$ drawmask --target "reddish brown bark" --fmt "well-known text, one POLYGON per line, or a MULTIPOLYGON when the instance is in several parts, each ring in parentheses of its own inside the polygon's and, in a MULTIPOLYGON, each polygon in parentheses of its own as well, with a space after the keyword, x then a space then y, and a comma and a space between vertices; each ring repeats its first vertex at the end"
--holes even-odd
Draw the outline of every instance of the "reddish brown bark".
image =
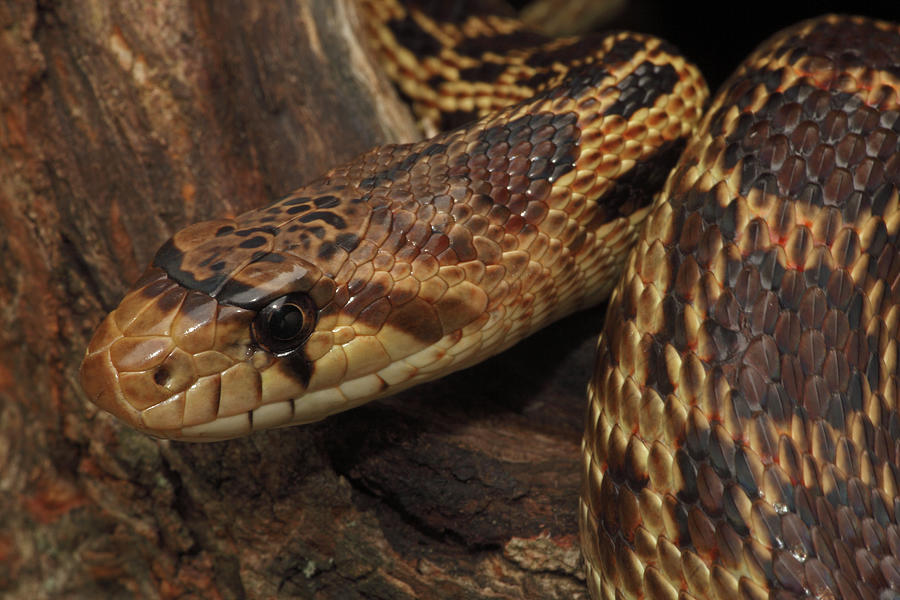
POLYGON ((43 597, 558 598, 585 597, 577 563, 576 514, 583 393, 598 323, 575 319, 478 368, 309 427, 270 432, 226 443, 195 445, 161 442, 132 431, 88 404, 78 385, 77 370, 88 336, 169 234, 191 222, 260 205, 378 142, 415 135, 357 39, 349 1, 197 1, 86 0, 78 3, 0 2, 0 449, 0 596, 43 597))

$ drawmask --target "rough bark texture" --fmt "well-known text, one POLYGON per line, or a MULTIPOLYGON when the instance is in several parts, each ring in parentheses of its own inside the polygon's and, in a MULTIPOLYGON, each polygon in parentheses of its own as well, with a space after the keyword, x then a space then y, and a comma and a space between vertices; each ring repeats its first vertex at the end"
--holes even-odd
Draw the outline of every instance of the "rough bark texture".
POLYGON ((446 380, 311 426, 265 433, 225 443, 196 445, 160 442, 128 429, 87 403, 78 385, 77 369, 91 331, 171 233, 191 222, 264 204, 376 143, 415 135, 357 38, 350 1, 92 0, 59 3, 0 0, 0 592, 3 597, 404 598, 584 598, 576 533, 581 416, 599 312, 574 319, 491 362, 446 380))

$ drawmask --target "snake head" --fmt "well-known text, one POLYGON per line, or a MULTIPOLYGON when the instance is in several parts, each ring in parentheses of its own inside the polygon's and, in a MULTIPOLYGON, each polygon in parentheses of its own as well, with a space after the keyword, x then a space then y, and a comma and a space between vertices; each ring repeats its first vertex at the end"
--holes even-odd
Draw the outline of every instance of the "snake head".
MULTIPOLYGON (((487 296, 483 289, 458 276, 460 268, 438 270, 436 258, 426 253, 407 263, 363 237, 408 224, 389 215, 387 209, 364 210, 350 195, 337 211, 327 213, 336 196, 288 197, 275 205, 231 219, 202 222, 180 231, 161 247, 149 268, 103 322, 90 342, 81 369, 82 386, 92 402, 139 430, 160 437, 191 441, 209 441, 242 436, 257 430, 312 422, 459 367, 479 348, 480 335, 464 336, 463 328, 477 330, 491 321, 485 311, 487 296), (295 211, 311 205, 321 210, 295 211)), ((445 247, 446 234, 431 232, 445 247)), ((493 336, 503 341, 495 324, 493 336)))
MULTIPOLYGON (((178 233, 159 250, 154 261, 115 310, 108 315, 90 342, 81 369, 82 385, 94 403, 138 429, 158 436, 190 440, 222 439, 242 435, 256 429, 313 421, 344 408, 346 398, 332 393, 297 404, 292 401, 310 389, 313 360, 327 355, 333 344, 333 332, 315 332, 323 308, 331 305, 335 294, 334 282, 309 262, 289 252, 275 250, 278 228, 243 227, 232 220, 200 222, 178 233)), ((330 378, 320 373, 311 384, 330 388, 330 378)))

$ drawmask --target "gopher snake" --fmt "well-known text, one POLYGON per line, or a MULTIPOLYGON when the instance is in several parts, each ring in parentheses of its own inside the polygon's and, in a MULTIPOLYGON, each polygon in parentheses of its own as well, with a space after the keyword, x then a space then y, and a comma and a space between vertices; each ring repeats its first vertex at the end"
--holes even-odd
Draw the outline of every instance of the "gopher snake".
POLYGON ((91 400, 141 430, 172 439, 213 440, 318 419, 477 362, 566 314, 605 299, 625 267, 613 297, 590 390, 581 521, 589 584, 594 597, 874 597, 900 587, 900 539, 896 532, 896 401, 898 262, 894 260, 900 166, 897 79, 900 33, 889 23, 829 16, 798 25, 767 42, 742 65, 713 104, 657 200, 653 197, 700 117, 707 92, 698 72, 666 43, 641 34, 621 33, 570 40, 544 40, 502 13, 475 17, 423 1, 417 9, 366 0, 373 44, 423 119, 444 128, 482 114, 482 119, 419 143, 379 147, 264 209, 188 227, 164 245, 140 281, 97 330, 82 367, 82 382, 91 400))

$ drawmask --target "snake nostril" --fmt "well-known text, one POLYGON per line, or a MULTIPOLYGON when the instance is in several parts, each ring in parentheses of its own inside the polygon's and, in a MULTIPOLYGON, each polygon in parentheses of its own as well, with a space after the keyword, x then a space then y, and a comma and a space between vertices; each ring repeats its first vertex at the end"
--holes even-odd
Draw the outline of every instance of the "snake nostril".
POLYGON ((153 375, 154 382, 158 385, 164 387, 168 382, 170 378, 170 374, 168 368, 164 366, 160 366, 153 375))

